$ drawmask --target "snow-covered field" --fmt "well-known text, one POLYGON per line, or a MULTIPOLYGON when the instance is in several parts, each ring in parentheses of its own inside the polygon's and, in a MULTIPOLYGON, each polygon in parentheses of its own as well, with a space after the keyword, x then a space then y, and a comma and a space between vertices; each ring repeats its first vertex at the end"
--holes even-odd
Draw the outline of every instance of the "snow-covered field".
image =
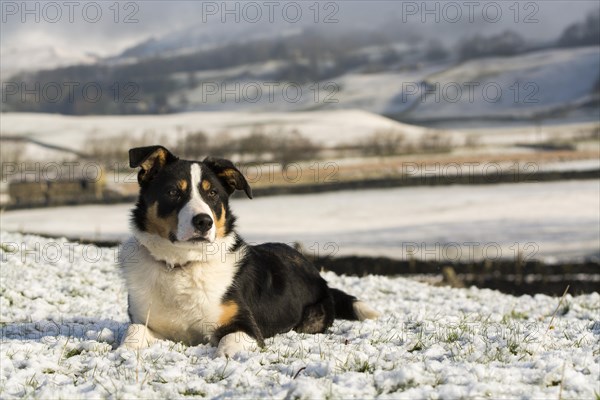
POLYGON ((413 398, 455 399, 459 398, 582 399, 597 398, 600 391, 598 380, 600 356, 600 295, 595 293, 573 297, 568 294, 561 300, 543 295, 515 297, 488 290, 435 287, 405 279, 373 276, 359 278, 324 274, 331 285, 348 291, 369 302, 384 315, 379 321, 356 322, 338 321, 326 334, 304 335, 291 332, 268 340, 264 349, 238 355, 232 359, 214 358, 215 349, 206 344, 193 347, 164 341, 138 353, 116 347, 127 325, 126 294, 115 264, 116 249, 85 246, 18 234, 2 233, 2 243, 17 243, 19 250, 5 244, 0 252, 2 263, 0 294, 1 315, 0 398, 170 398, 193 397, 226 398, 413 398))
MULTIPOLYGON (((460 126, 456 129, 450 125, 440 126, 434 130, 425 127, 403 123, 367 111, 342 109, 305 112, 195 112, 163 115, 89 116, 69 116, 54 114, 30 113, 3 113, 0 122, 0 135, 28 138, 36 142, 23 144, 21 159, 58 162, 64 160, 76 160, 77 156, 73 151, 85 153, 90 139, 114 139, 128 145, 127 139, 142 139, 167 146, 173 146, 188 133, 202 131, 217 143, 225 132, 232 138, 245 137, 258 127, 262 127, 266 133, 296 130, 316 143, 327 147, 340 145, 360 143, 376 132, 388 131, 401 132, 409 142, 418 143, 424 136, 433 132, 440 132, 456 146, 455 153, 472 153, 473 149, 459 147, 471 140, 487 148, 476 151, 496 153, 511 151, 533 151, 509 147, 519 143, 541 143, 551 141, 571 142, 583 133, 590 133, 598 127, 598 119, 568 120, 549 120, 539 126, 534 123, 524 122, 518 124, 489 122, 483 127, 472 128, 460 126), (50 148, 39 144, 56 146, 60 148, 50 148)), ((590 149, 598 150, 597 142, 590 149)))
MULTIPOLYGON (((539 183, 422 187, 359 191, 344 191, 305 195, 293 195, 234 200, 231 207, 238 218, 239 231, 250 242, 280 241, 290 243, 300 241, 309 252, 324 255, 379 255, 400 258, 415 257, 471 260, 482 258, 514 258, 520 250, 526 259, 540 258, 550 261, 557 259, 574 259, 599 255, 600 241, 600 182, 596 180, 539 183)), ((120 240, 127 236, 130 210, 134 204, 77 206, 9 211, 0 215, 0 223, 4 230, 41 233, 74 238, 120 240)))
MULTIPOLYGON (((246 112, 199 112, 163 115, 137 116, 67 116, 55 114, 15 113, 2 113, 1 135, 11 135, 30 138, 46 144, 61 146, 74 150, 85 151, 85 142, 90 138, 106 139, 111 137, 121 141, 125 138, 138 138, 149 134, 166 146, 174 144, 188 133, 202 131, 210 137, 217 137, 225 132, 234 138, 246 136, 259 125, 265 127, 266 132, 289 131, 295 129, 317 143, 327 146, 343 143, 351 143, 363 138, 379 130, 394 130, 402 132, 409 138, 416 139, 426 132, 426 128, 401 123, 379 115, 359 110, 333 110, 327 111, 277 113, 273 112, 256 113, 246 112)), ((60 160, 71 155, 54 150, 46 150, 35 144, 28 144, 23 158, 60 160)))

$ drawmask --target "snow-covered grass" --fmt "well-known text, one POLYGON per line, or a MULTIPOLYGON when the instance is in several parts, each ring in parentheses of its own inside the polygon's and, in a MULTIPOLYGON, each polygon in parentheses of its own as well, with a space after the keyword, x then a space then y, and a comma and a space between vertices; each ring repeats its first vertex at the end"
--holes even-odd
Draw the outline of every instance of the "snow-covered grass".
POLYGON ((289 332, 268 340, 265 349, 238 355, 232 359, 214 358, 215 349, 208 345, 190 346, 164 341, 138 353, 116 347, 127 325, 126 294, 115 263, 116 248, 98 248, 3 232, 1 249, 2 265, 0 296, 2 333, 0 357, 0 398, 71 398, 180 398, 184 397, 237 398, 461 398, 599 398, 598 374, 600 327, 600 295, 596 293, 573 297, 569 293, 561 299, 541 295, 515 297, 488 290, 435 287, 405 279, 373 276, 360 278, 324 274, 331 285, 348 291, 369 302, 384 314, 380 320, 363 322, 337 321, 326 334, 306 335, 289 332))

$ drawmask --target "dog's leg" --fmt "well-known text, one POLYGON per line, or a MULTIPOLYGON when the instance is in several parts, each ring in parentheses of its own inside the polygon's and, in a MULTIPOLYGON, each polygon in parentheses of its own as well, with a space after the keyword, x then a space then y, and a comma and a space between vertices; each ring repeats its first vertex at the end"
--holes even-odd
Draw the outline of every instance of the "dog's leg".
POLYGON ((257 324, 251 312, 239 313, 235 320, 228 324, 220 327, 215 331, 211 339, 211 344, 217 347, 216 356, 222 357, 224 356, 231 357, 240 351, 248 351, 257 349, 259 347, 264 347, 264 339, 262 333, 257 324))
POLYGON ((255 339, 243 332, 239 331, 238 332, 230 333, 224 336, 220 339, 216 353, 216 357, 233 357, 237 353, 241 351, 249 351, 257 349, 258 345, 255 339))
POLYGON ((325 332, 333 323, 335 316, 334 305, 332 296, 329 293, 326 297, 317 303, 305 307, 301 322, 293 329, 297 332, 302 333, 308 333, 312 334, 325 332))
POLYGON ((151 346, 157 339, 161 338, 144 325, 140 324, 130 324, 128 327, 126 332, 120 345, 130 349, 136 349, 145 348, 151 346))

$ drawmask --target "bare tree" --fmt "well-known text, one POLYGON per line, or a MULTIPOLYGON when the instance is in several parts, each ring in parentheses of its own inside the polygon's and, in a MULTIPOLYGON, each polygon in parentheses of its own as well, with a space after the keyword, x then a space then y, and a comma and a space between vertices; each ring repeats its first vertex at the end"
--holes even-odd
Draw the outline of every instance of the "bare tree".
POLYGON ((387 156, 403 153, 411 149, 411 146, 407 143, 405 135, 400 131, 392 129, 385 130, 379 130, 370 135, 363 143, 362 147, 364 155, 387 156))
POLYGON ((424 151, 441 151, 443 152, 451 150, 451 138, 441 132, 431 130, 425 133, 421 138, 419 145, 420 149, 424 151))
POLYGON ((21 142, 16 142, 3 140, 0 146, 0 163, 2 167, 0 176, 4 180, 8 172, 9 165, 23 162, 23 156, 25 152, 25 144, 21 142))
POLYGON ((180 138, 174 148, 175 153, 183 157, 194 159, 197 159, 208 154, 210 149, 208 136, 203 131, 198 131, 194 132, 191 132, 180 138))
POLYGON ((319 151, 319 146, 308 138, 303 136, 298 130, 294 129, 288 132, 281 130, 270 135, 272 145, 272 151, 275 161, 280 162, 284 168, 292 162, 306 160, 315 158, 319 151))
POLYGON ((210 147, 209 152, 214 156, 226 158, 229 158, 233 155, 238 152, 238 144, 236 140, 232 138, 231 134, 227 131, 221 131, 212 138, 210 147))
POLYGON ((558 46, 568 47, 583 46, 596 45, 600 44, 600 10, 596 9, 587 16, 585 20, 568 26, 563 32, 558 41, 558 46))
POLYGON ((261 126, 255 126, 249 135, 238 140, 238 150, 241 156, 248 155, 255 161, 263 161, 263 158, 266 153, 271 153, 274 149, 274 144, 272 138, 266 134, 264 128, 261 126))
POLYGON ((85 141, 83 146, 84 152, 93 159, 102 163, 106 166, 113 166, 118 163, 121 164, 128 160, 128 150, 131 148, 159 144, 167 145, 168 140, 166 135, 158 133, 152 130, 147 130, 139 136, 133 137, 124 133, 117 139, 114 137, 108 137, 88 136, 85 141))

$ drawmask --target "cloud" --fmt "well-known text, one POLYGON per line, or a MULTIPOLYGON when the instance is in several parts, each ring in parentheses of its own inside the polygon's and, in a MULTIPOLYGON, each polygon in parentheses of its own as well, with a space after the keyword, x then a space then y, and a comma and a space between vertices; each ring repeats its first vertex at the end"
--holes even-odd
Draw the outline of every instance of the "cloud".
POLYGON ((376 30, 383 25, 398 24, 401 28, 428 38, 441 38, 452 41, 477 33, 493 33, 508 29, 515 30, 534 40, 555 39, 568 24, 580 19, 593 8, 598 7, 595 1, 519 2, 518 10, 509 8, 516 3, 480 1, 474 11, 474 21, 468 22, 468 2, 462 1, 425 2, 419 1, 352 1, 320 2, 316 8, 313 2, 223 2, 159 1, 107 2, 78 2, 70 9, 67 2, 30 2, 2 1, 2 47, 27 49, 42 46, 51 46, 83 54, 114 55, 143 40, 186 28, 209 29, 216 35, 232 30, 234 24, 247 24, 249 29, 262 29, 267 24, 277 24, 283 28, 287 26, 316 26, 323 31, 363 28, 376 30), (502 5, 502 17, 496 22, 485 21, 483 11, 486 6, 492 14, 493 3, 502 5), (302 17, 293 23, 295 4, 301 5, 302 17), (462 19, 452 23, 456 9, 462 13, 462 19), (250 22, 259 10, 261 17, 257 22, 250 22), (60 10, 50 7, 50 3, 59 5, 60 10), (102 15, 96 20, 98 7, 102 15), (269 12, 274 20, 269 22, 269 12), (524 21, 530 15, 531 22, 524 21))

